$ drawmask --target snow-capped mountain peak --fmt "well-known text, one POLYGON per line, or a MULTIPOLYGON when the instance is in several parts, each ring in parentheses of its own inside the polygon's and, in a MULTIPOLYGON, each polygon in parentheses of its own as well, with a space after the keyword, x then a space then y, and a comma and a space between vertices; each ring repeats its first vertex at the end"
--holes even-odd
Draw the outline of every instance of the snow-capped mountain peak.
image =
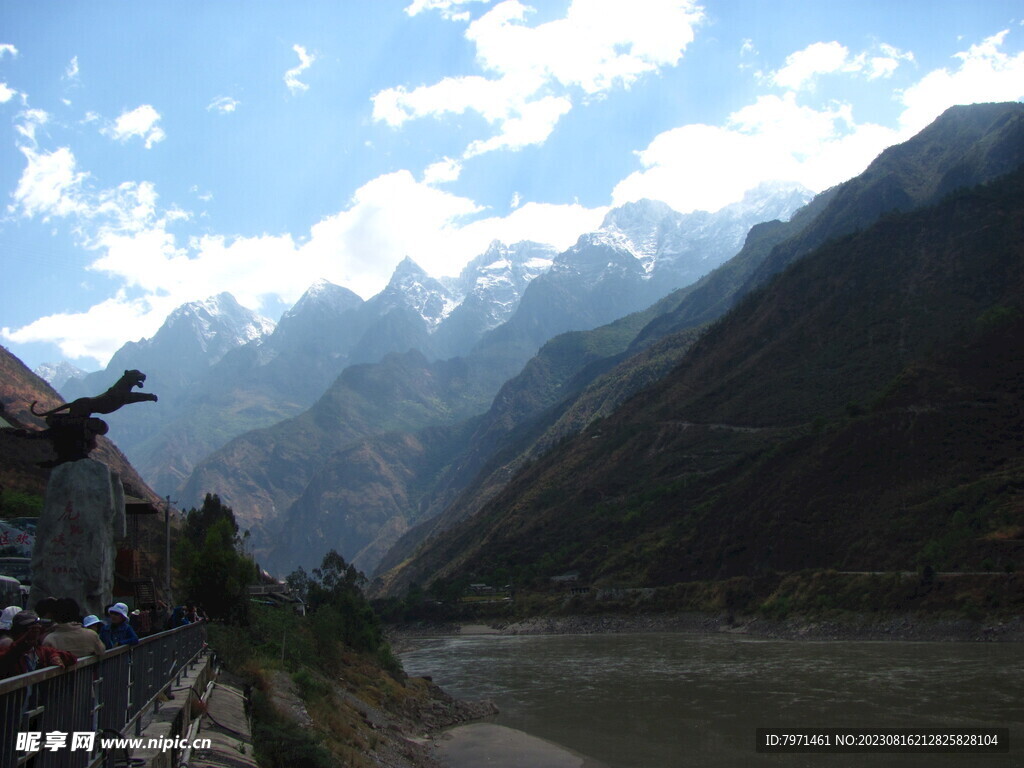
POLYGON ((676 287, 692 282, 738 252, 750 228, 758 223, 775 219, 787 220, 796 210, 807 203, 813 195, 808 189, 791 182, 765 182, 746 192, 742 199, 715 212, 697 210, 683 215, 662 202, 646 199, 624 204, 608 212, 599 231, 590 236, 591 244, 601 243, 632 252, 641 262, 649 278, 666 281, 676 287))
POLYGON ((66 361, 61 361, 57 363, 44 363, 35 368, 33 372, 52 386, 54 389, 59 391, 68 381, 75 379, 80 379, 87 375, 87 372, 66 361))
POLYGON ((183 323, 189 324, 198 332, 201 337, 209 339, 215 336, 224 336, 241 344, 260 338, 272 332, 275 324, 270 320, 240 305, 231 293, 223 292, 206 299, 186 303, 175 309, 169 316, 157 334, 183 323))
POLYGON ((370 303, 375 304, 382 315, 395 308, 405 308, 413 310, 421 317, 430 331, 435 330, 439 323, 447 317, 458 304, 456 297, 438 280, 432 277, 410 257, 406 256, 396 267, 388 284, 383 291, 371 299, 370 303))
POLYGON ((339 314, 362 304, 362 299, 352 291, 322 278, 320 278, 311 285, 294 305, 282 317, 282 323, 287 318, 292 318, 310 311, 326 312, 332 314, 339 314))
MULTIPOLYGON (((224 292, 205 299, 186 303, 173 310, 154 336, 135 345, 158 352, 168 360, 178 360, 183 364, 213 365, 232 349, 262 339, 274 330, 275 324, 270 320, 240 305, 230 293, 224 292)), ((110 365, 115 365, 116 358, 134 345, 130 343, 117 352, 110 365)))

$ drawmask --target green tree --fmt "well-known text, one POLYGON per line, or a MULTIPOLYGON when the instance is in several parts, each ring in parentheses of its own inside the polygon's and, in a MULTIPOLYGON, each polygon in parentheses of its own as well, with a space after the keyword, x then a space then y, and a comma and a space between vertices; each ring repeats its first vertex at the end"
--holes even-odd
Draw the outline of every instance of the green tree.
MULTIPOLYGON (((324 557, 320 566, 314 569, 305 585, 308 610, 312 617, 315 634, 323 639, 334 637, 357 651, 389 655, 380 620, 361 590, 366 582, 365 576, 333 549, 324 557)), ((290 578, 301 587, 303 572, 297 571, 290 578)))
POLYGON ((285 580, 288 586, 297 597, 303 601, 307 600, 309 588, 311 581, 309 574, 300 566, 288 575, 285 580))
POLYGON ((223 503, 218 495, 207 493, 201 506, 198 510, 194 508, 187 513, 183 535, 197 546, 201 546, 205 539, 208 531, 214 524, 222 520, 227 520, 231 526, 233 536, 238 536, 239 528, 232 509, 223 503))
POLYGON ((184 535, 179 544, 177 554, 186 600, 202 604, 212 618, 245 623, 248 617, 248 601, 247 586, 257 579, 257 569, 255 563, 241 551, 241 540, 232 509, 223 504, 216 495, 207 494, 200 510, 191 510, 187 516, 184 535))

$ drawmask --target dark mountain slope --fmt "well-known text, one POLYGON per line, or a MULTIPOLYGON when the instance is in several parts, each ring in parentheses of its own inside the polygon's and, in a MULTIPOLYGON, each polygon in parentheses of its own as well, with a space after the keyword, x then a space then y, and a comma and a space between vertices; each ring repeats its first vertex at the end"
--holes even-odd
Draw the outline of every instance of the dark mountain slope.
POLYGON ((446 505, 434 507, 440 514, 409 531, 381 564, 382 590, 406 582, 416 574, 383 573, 406 562, 420 542, 474 513, 506 483, 524 463, 587 426, 595 418, 607 416, 629 396, 660 378, 683 356, 703 325, 721 316, 738 300, 771 278, 781 264, 791 263, 828 238, 840 236, 869 224, 894 206, 911 208, 925 203, 958 179, 981 183, 1020 159, 1022 104, 1010 103, 950 109, 906 144, 888 149, 860 176, 819 195, 786 222, 772 221, 752 227, 740 252, 705 278, 666 297, 639 315, 648 321, 626 348, 601 361, 591 360, 574 372, 573 384, 560 399, 546 404, 546 410, 528 413, 514 424, 502 419, 490 424, 506 431, 489 451, 478 450, 479 442, 468 450, 481 474, 474 478, 460 477, 465 488, 437 498, 446 505))
POLYGON ((410 568, 425 582, 440 577, 542 579, 573 567, 590 579, 654 583, 817 566, 850 570, 911 569, 924 563, 951 569, 1010 564, 1024 530, 1024 411, 1024 174, 1018 172, 1003 180, 956 195, 931 209, 888 217, 867 230, 826 245, 747 298, 699 341, 673 373, 623 406, 617 413, 523 470, 482 512, 427 543, 410 568))
POLYGON ((390 354, 379 363, 349 366, 311 408, 297 416, 264 429, 240 435, 198 465, 181 493, 188 504, 208 492, 217 493, 230 505, 244 498, 244 522, 253 532, 258 554, 262 555, 272 539, 266 526, 297 499, 323 463, 338 450, 373 435, 455 423, 483 410, 496 382, 491 381, 494 369, 476 368, 459 359, 431 363, 419 352, 411 351, 402 355, 390 354))
POLYGON ((298 565, 315 564, 324 548, 337 547, 348 559, 359 558, 360 567, 372 571, 380 557, 413 524, 436 515, 481 469, 519 424, 530 424, 558 403, 570 400, 595 374, 588 371, 588 365, 600 366, 624 350, 650 316, 640 312, 596 331, 568 333, 551 340, 525 367, 523 371, 503 385, 487 412, 441 429, 433 426, 412 434, 378 434, 326 456, 309 480, 309 487, 282 517, 287 531, 274 538, 274 546, 263 561, 269 567, 283 572, 298 565), (372 550, 363 552, 370 541, 359 531, 370 524, 356 521, 361 516, 381 524, 380 536, 372 537, 372 550), (363 462, 361 472, 354 472, 343 465, 368 456, 388 455, 388 462, 363 462), (365 497, 345 485, 353 481, 361 488, 372 488, 365 497), (374 509, 374 502, 382 502, 383 509, 374 509))

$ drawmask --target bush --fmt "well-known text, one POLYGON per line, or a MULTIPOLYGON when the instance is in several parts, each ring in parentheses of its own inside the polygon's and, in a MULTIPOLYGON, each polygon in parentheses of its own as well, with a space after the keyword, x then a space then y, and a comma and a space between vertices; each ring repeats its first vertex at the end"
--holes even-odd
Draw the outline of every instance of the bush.
POLYGON ((329 687, 324 681, 316 677, 307 669, 303 668, 292 675, 292 679, 298 689, 300 695, 303 700, 308 701, 315 698, 323 697, 329 693, 329 687))
POLYGON ((257 760, 262 768, 336 768, 337 764, 325 748, 316 741, 306 729, 299 728, 279 714, 263 693, 257 690, 253 692, 253 737, 257 760))
POLYGON ((0 491, 0 518, 37 517, 41 514, 43 503, 43 496, 14 490, 5 489, 0 491))

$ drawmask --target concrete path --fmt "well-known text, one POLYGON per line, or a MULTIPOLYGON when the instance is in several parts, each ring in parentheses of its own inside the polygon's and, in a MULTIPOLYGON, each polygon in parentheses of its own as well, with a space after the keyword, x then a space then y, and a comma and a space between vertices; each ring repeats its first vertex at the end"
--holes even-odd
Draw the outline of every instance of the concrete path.
POLYGON ((200 724, 193 735, 194 739, 211 739, 211 748, 194 751, 188 765, 193 768, 257 768, 248 721, 245 711, 243 692, 232 685, 216 682, 207 702, 207 713, 200 718, 200 724))

